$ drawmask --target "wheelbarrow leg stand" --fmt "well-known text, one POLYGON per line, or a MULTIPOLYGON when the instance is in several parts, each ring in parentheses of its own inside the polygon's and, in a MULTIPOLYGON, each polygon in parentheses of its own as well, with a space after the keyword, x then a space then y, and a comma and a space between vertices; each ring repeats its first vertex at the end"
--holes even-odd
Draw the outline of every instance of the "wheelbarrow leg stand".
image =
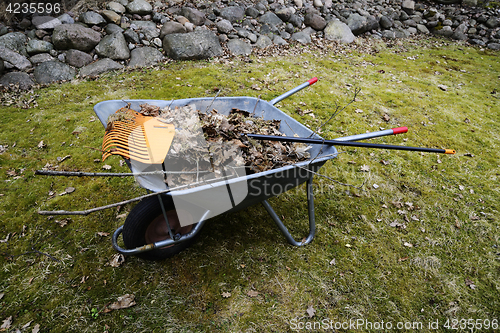
POLYGON ((315 233, 315 219, 314 208, 313 185, 313 177, 311 176, 308 180, 306 184, 307 192, 308 210, 309 220, 309 235, 304 240, 297 242, 292 236, 284 224, 271 206, 266 199, 262 203, 269 214, 285 237, 290 244, 296 246, 301 246, 305 245, 309 243, 313 240, 315 233))

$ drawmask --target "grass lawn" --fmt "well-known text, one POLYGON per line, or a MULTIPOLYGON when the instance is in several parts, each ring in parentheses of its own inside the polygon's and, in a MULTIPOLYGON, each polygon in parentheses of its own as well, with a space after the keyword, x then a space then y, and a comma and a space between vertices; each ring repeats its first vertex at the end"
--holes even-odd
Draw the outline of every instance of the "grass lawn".
MULTIPOLYGON (((0 143, 4 151, 0 155, 0 321, 11 319, 10 331, 24 327, 29 333, 38 324, 41 332, 283 332, 317 326, 311 331, 326 331, 344 323, 343 331, 377 331, 377 325, 402 325, 420 331, 446 331, 446 323, 464 327, 463 319, 475 319, 490 331, 500 319, 500 150, 500 53, 434 39, 391 44, 359 39, 357 47, 335 47, 329 44, 319 48, 296 47, 269 56, 189 62, 171 62, 157 68, 110 74, 95 80, 76 80, 27 93, 2 95, 0 143), (98 102, 111 99, 170 99, 211 96, 220 88, 220 96, 254 96, 268 101, 314 76, 320 78, 316 84, 279 103, 279 108, 314 130, 334 112, 352 99, 355 88, 362 88, 356 100, 322 129, 321 135, 328 139, 387 128, 409 126, 408 134, 374 139, 370 142, 458 150, 455 155, 340 147, 338 158, 328 162, 319 172, 351 187, 315 176, 316 237, 312 243, 299 249, 288 244, 261 205, 208 221, 193 247, 169 259, 155 263, 129 256, 119 268, 108 265, 114 253, 109 235, 122 223, 133 204, 80 217, 50 217, 38 215, 37 210, 83 210, 146 194, 131 178, 81 178, 34 176, 34 171, 50 164, 61 170, 102 172, 104 163, 111 166, 110 172, 128 172, 116 156, 100 163, 100 148, 104 130, 91 109, 98 102), (107 313, 103 309, 122 295, 135 294, 136 306, 107 313), (60 196, 70 186, 76 191, 60 196), (346 326, 350 319, 361 326, 346 326)), ((298 240, 307 232, 307 206, 304 187, 299 187, 269 201, 298 240)))

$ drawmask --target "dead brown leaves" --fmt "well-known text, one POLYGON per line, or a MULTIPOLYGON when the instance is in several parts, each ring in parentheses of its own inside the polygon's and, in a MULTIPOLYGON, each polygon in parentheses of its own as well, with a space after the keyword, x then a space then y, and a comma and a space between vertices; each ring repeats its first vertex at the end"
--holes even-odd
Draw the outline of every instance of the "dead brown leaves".
POLYGON ((116 310, 128 308, 133 306, 136 305, 135 299, 135 295, 133 294, 125 294, 125 295, 118 297, 117 301, 106 307, 103 311, 104 313, 108 313, 114 310, 116 310))

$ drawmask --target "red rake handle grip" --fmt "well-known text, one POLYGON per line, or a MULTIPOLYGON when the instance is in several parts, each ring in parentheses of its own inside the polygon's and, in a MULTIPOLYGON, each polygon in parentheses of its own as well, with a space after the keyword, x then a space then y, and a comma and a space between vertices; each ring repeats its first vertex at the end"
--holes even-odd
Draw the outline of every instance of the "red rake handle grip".
POLYGON ((393 133, 393 135, 400 134, 400 133, 404 133, 408 132, 408 128, 406 127, 397 127, 399 128, 394 128, 392 129, 393 133))

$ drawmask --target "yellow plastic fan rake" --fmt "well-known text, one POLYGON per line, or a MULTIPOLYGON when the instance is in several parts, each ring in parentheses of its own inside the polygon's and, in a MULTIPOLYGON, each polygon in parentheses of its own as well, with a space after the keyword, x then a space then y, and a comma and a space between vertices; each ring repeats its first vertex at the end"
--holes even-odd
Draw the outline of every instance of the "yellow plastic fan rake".
POLYGON ((163 163, 172 142, 175 132, 175 128, 173 124, 167 124, 162 122, 155 117, 145 116, 133 110, 126 108, 122 108, 117 111, 108 121, 106 132, 103 139, 102 149, 103 153, 102 161, 112 155, 117 155, 143 163, 152 164, 159 164, 163 163), (116 120, 112 119, 113 116, 116 120))

